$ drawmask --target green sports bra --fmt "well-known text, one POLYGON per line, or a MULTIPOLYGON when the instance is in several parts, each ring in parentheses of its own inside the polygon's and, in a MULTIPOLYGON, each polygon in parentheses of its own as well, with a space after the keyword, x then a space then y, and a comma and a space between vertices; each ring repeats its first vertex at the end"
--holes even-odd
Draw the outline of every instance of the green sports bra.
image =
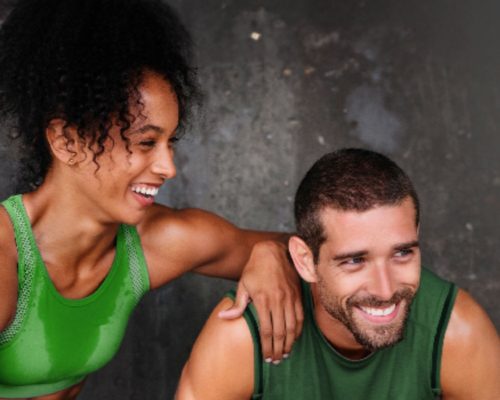
POLYGON ((130 314, 144 293, 149 290, 149 279, 139 237, 134 227, 121 225, 117 234, 115 258, 108 274, 96 291, 82 299, 67 299, 60 295, 51 281, 36 244, 28 217, 23 205, 21 194, 11 197, 2 203, 11 218, 14 229, 18 256, 18 297, 16 313, 10 325, 0 333, 0 398, 14 398, 39 396, 60 391, 82 381, 86 375, 99 369, 109 361, 117 351, 122 340, 130 314))

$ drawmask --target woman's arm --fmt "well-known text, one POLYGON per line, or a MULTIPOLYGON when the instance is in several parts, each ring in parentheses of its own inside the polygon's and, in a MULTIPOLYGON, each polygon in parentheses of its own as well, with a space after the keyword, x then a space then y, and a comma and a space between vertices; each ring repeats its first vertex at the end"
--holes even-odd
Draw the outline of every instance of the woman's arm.
POLYGON ((294 268, 290 264, 287 257, 287 234, 240 229, 222 218, 208 212, 196 209, 174 210, 161 206, 155 206, 138 228, 148 265, 152 288, 158 287, 190 270, 204 275, 232 279, 241 278, 238 288, 236 305, 222 316, 235 317, 241 315, 250 296, 259 314, 263 353, 266 360, 280 360, 284 354, 289 352, 295 339, 301 331, 303 317, 300 299, 300 287, 299 280, 294 268))

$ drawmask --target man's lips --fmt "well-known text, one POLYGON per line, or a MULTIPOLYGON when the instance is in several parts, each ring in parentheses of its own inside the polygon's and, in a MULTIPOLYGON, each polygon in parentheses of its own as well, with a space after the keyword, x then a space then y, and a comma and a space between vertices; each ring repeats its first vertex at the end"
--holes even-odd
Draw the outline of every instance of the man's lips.
POLYGON ((400 308, 401 302, 397 303, 394 303, 384 307, 374 307, 357 305, 354 307, 362 317, 364 319, 369 321, 373 323, 381 324, 385 324, 393 321, 397 317, 400 308))

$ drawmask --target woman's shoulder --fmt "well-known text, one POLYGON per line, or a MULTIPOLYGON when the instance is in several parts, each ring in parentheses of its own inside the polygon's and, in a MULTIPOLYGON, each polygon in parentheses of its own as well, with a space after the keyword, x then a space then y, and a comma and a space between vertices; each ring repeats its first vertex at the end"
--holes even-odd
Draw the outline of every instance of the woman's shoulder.
POLYGON ((150 274, 151 286, 157 287, 201 265, 207 264, 227 252, 227 242, 224 238, 234 238, 236 229, 231 224, 214 214, 204 210, 192 208, 180 209, 175 209, 160 205, 154 205, 148 209, 144 219, 137 225, 137 230, 141 239, 142 246, 150 274))
POLYGON ((221 221, 220 217, 205 210, 194 208, 175 209, 160 204, 156 204, 147 211, 144 219, 140 223, 137 228, 142 237, 143 235, 152 236, 170 236, 177 237, 187 235, 192 235, 202 230, 203 226, 210 226, 221 221))
POLYGON ((179 210, 156 204, 148 209, 145 216, 136 227, 140 238, 147 264, 152 288, 158 287, 190 270, 193 263, 190 258, 197 254, 196 247, 197 240, 193 240, 196 233, 197 218, 193 215, 198 212, 189 210, 179 210))
POLYGON ((14 232, 9 216, 5 209, 0 206, 0 331, 7 327, 14 316, 16 308, 18 279, 17 278, 17 255, 14 232))

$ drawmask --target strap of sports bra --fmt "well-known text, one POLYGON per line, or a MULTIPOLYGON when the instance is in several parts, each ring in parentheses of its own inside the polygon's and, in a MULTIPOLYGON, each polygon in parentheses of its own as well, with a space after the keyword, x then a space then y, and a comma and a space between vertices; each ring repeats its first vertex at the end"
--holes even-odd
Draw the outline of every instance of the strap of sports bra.
POLYGON ((4 331, 0 332, 0 345, 9 342, 17 333, 20 329, 24 320, 26 314, 33 285, 32 283, 34 276, 36 265, 36 259, 34 238, 31 231, 30 221, 24 208, 21 195, 15 195, 2 202, 2 206, 5 208, 11 219, 14 230, 18 256, 18 284, 19 290, 16 314, 13 321, 4 331))

